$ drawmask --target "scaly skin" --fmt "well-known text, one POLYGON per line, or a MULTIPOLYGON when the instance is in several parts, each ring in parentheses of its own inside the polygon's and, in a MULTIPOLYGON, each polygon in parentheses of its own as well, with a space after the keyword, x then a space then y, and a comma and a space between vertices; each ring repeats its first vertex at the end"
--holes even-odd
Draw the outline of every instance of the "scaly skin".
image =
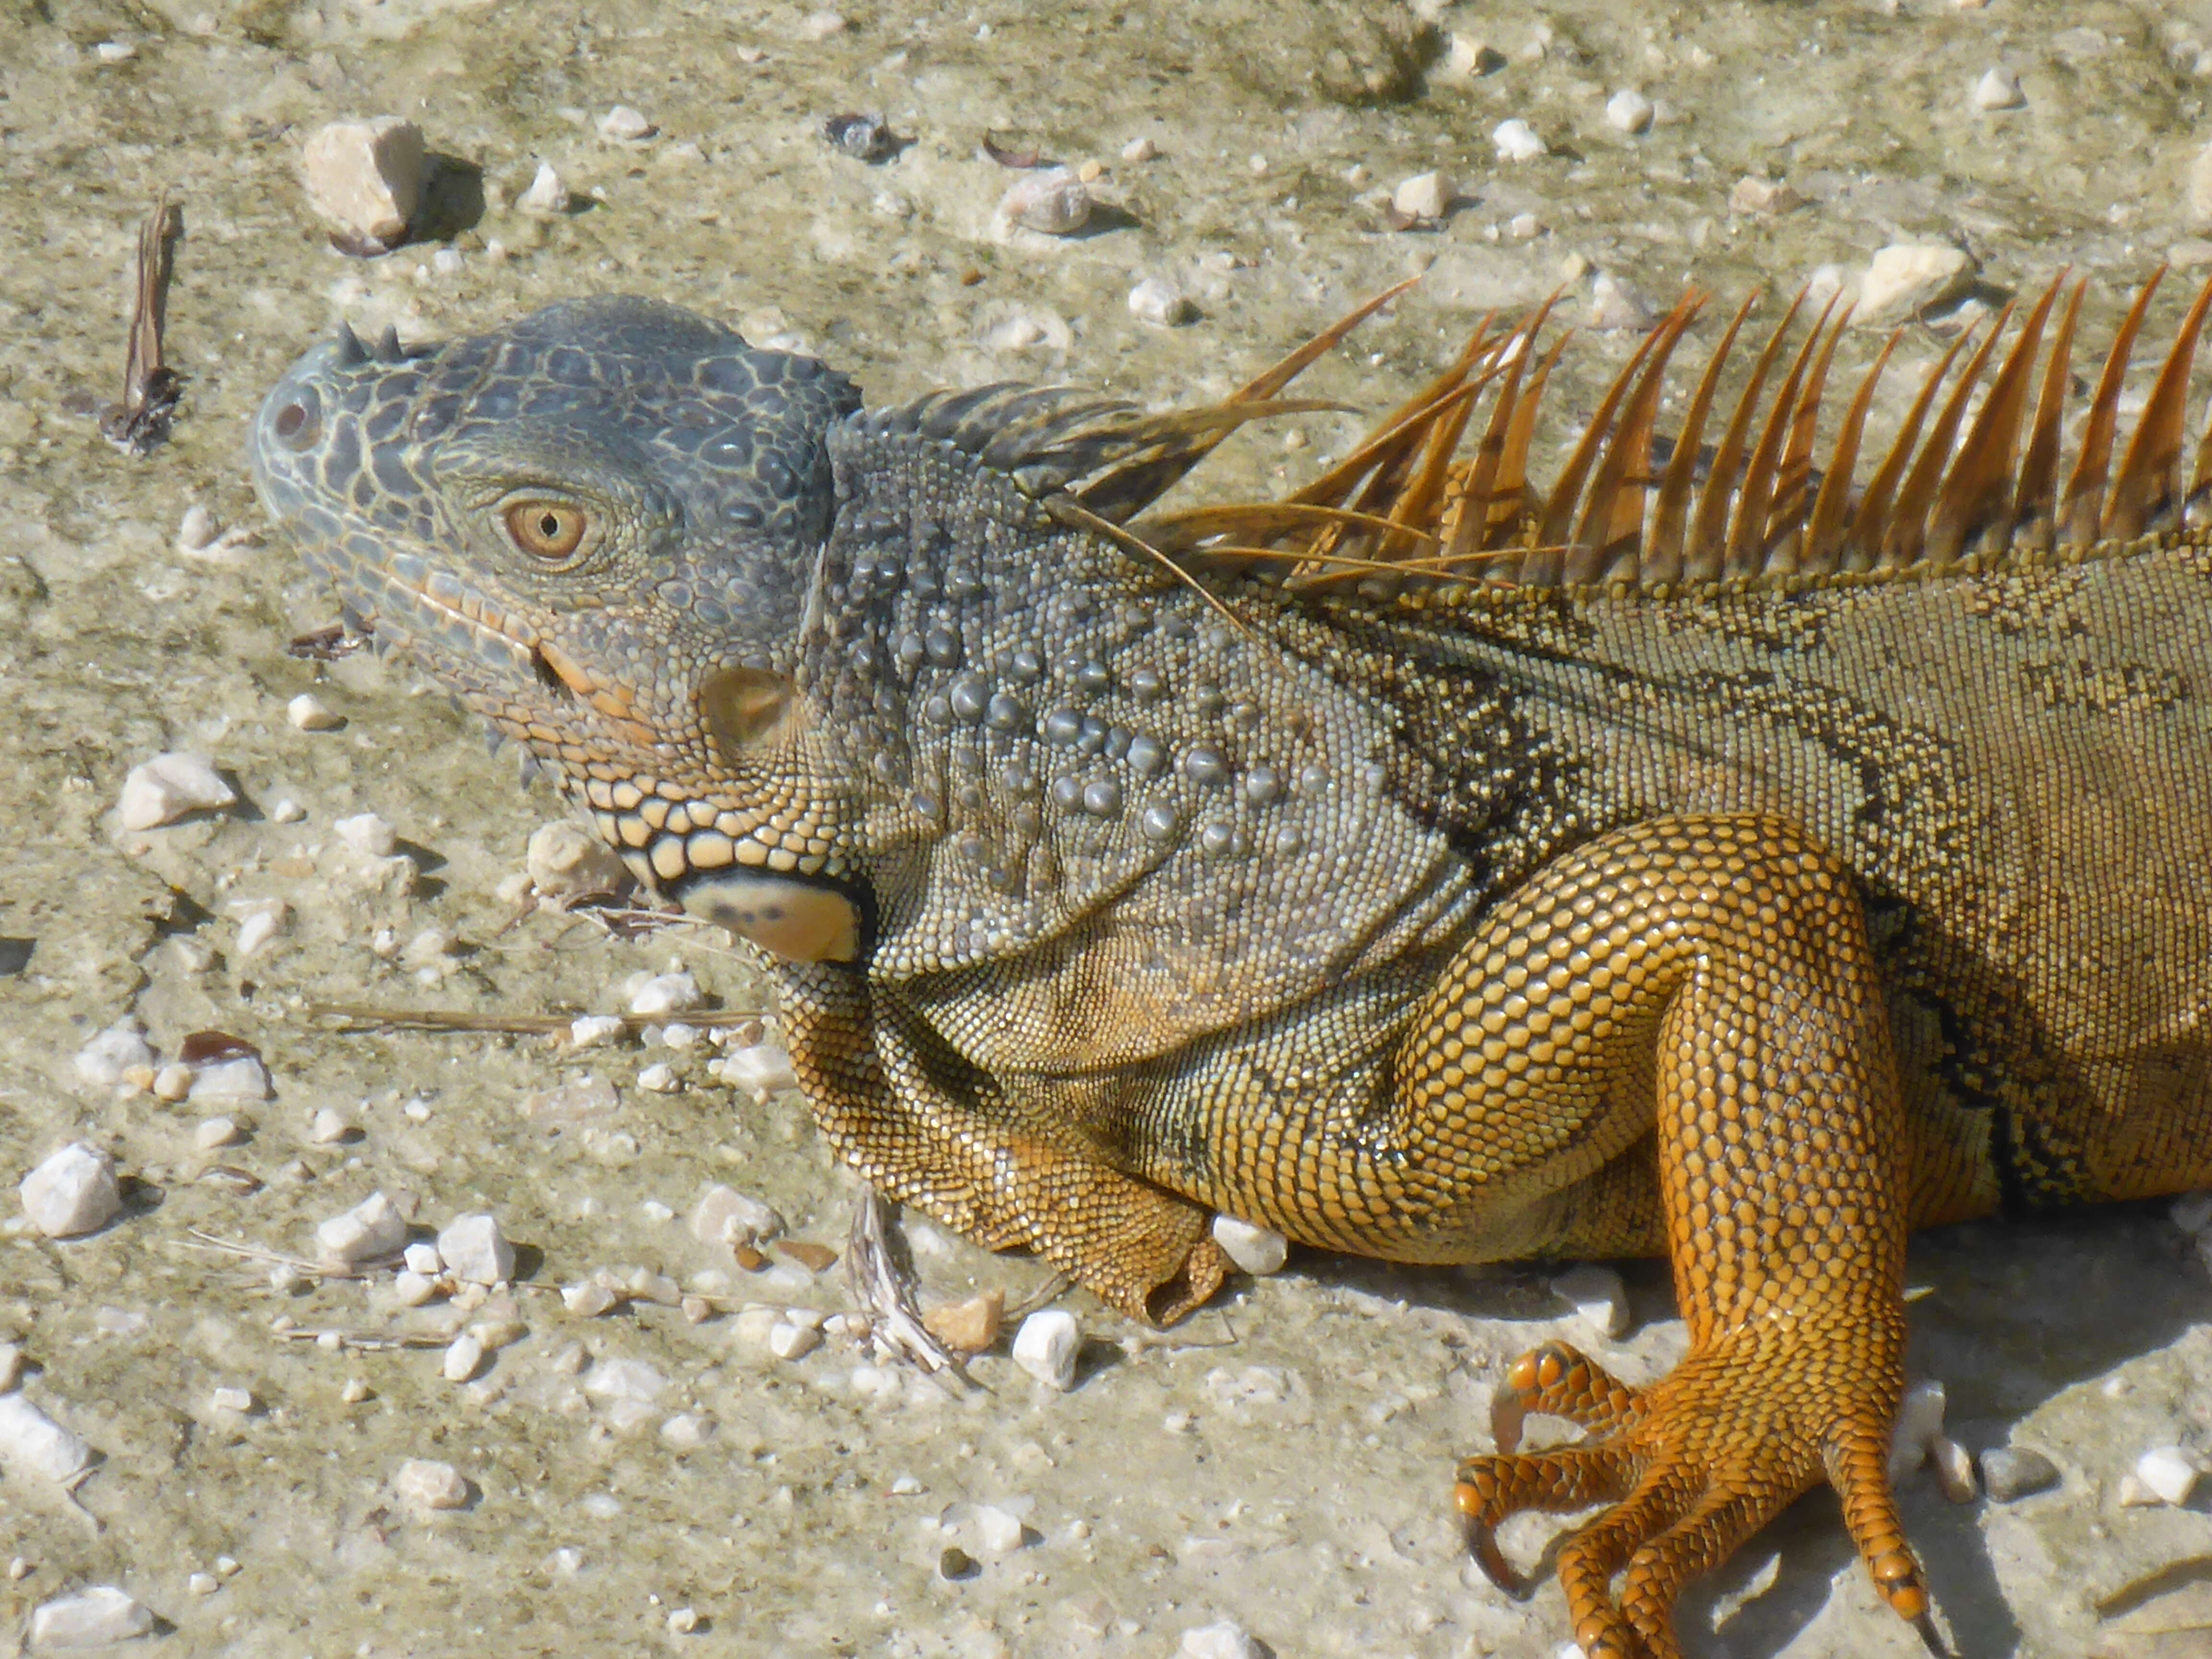
POLYGON ((2076 545, 2053 532, 2034 441, 2015 478, 2011 449, 2045 301, 1944 483, 1955 414, 1840 540, 1778 416, 1759 449, 1741 412, 1685 542, 1657 487, 1653 518, 1620 524, 1620 483, 1656 476, 1637 449, 1686 307, 1654 342, 1649 407, 1629 397, 1613 452, 1529 507, 1509 428, 1544 378, 1479 341, 1460 368, 1504 384, 1490 443, 1446 474, 1417 465, 1427 433, 1458 435, 1449 382, 1319 507, 1247 509, 1234 541, 1326 521, 1290 584, 1250 582, 1224 555, 1173 574, 1116 524, 1211 447, 1212 416, 1150 423, 1121 405, 1003 388, 866 412, 839 378, 649 301, 583 301, 412 356, 342 343, 308 354, 269 395, 252 442, 263 500, 350 609, 544 760, 644 881, 775 951, 794 1063, 826 1138, 873 1183, 991 1246, 1034 1248, 1133 1316, 1165 1322, 1206 1299, 1227 1268, 1207 1226, 1225 1212, 1312 1243, 1414 1262, 1665 1252, 1692 1340, 1683 1367, 1639 1393, 1556 1345, 1516 1364, 1499 1395, 1497 1454, 1468 1460, 1456 1492, 1478 1561, 1510 1583, 1492 1533, 1515 1510, 1613 1505, 1560 1555, 1577 1639, 1594 1656, 1670 1656, 1675 1593, 1824 1477, 1886 1598, 1923 1622, 1929 1598, 1891 1504, 1883 1456, 1902 1382, 1901 1249, 1908 1225, 2212 1182, 2211 1066, 2198 1020, 2212 994, 2212 779, 2210 561, 2171 520, 2169 393, 2154 394, 2104 520, 2133 540, 2076 545), (1410 545, 1461 548, 1468 524, 1498 580, 1376 571, 1410 545), (1520 1454, 1519 1420, 1540 1410, 1581 1424, 1583 1446, 1520 1454), (1328 562, 1351 536, 1370 550, 1346 577, 1328 562))

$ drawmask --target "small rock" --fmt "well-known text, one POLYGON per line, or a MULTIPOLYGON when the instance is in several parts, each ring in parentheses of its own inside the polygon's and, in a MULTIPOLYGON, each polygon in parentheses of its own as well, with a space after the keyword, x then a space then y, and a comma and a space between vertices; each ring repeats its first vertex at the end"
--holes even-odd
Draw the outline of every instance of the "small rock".
MULTIPOLYGON (((2185 1194, 2172 1200, 2169 1209, 2169 1215, 2174 1224, 2185 1233, 2196 1234, 2212 1225, 2212 1191, 2200 1191, 2185 1194)), ((80 1075, 83 1072, 81 1060, 80 1075)))
POLYGON ((565 182, 550 162, 539 160, 532 182, 515 197, 515 205, 523 211, 548 216, 567 213, 571 204, 571 197, 565 182))
POLYGON ((398 840, 394 826, 371 811, 340 818, 332 824, 333 830, 349 848, 365 857, 380 859, 392 857, 398 840))
POLYGON ((1514 240, 1531 240, 1542 233, 1543 227, 1541 222, 1534 213, 1523 211, 1512 216, 1507 222, 1507 233, 1514 240))
POLYGON ((1976 107, 1985 112, 2008 111, 2024 106, 2027 101, 2017 76, 1999 67, 1991 67, 1978 80, 1972 96, 1976 107))
POLYGON ((355 1124, 347 1115, 335 1108, 325 1107, 318 1111, 311 1122, 309 1138, 312 1144, 324 1146, 342 1144, 357 1133, 355 1124))
POLYGON ((267 899, 232 906, 240 921, 234 948, 235 957, 240 961, 257 954, 281 934, 289 921, 289 906, 280 899, 267 899))
POLYGON ((215 1388, 210 1393, 210 1404, 214 1411, 243 1415, 252 1412, 255 1403, 254 1397, 249 1389, 226 1386, 215 1388))
POLYGON ((2164 1446, 2144 1452, 2136 1459, 2133 1473, 2137 1481, 2160 1503, 2178 1506, 2188 1502, 2200 1476, 2200 1471, 2191 1456, 2179 1446, 2164 1446))
POLYGON ((812 1242, 787 1239, 778 1243, 776 1249, 778 1255, 804 1268, 808 1273, 818 1273, 827 1270, 837 1259, 837 1252, 832 1248, 812 1242))
POLYGON ((922 1320, 926 1329, 949 1349, 963 1356, 984 1352, 997 1341, 1004 1310, 1004 1291, 994 1288, 961 1302, 941 1304, 927 1310, 922 1320))
POLYGON ((221 532, 221 527, 214 514, 203 504, 194 503, 188 507, 181 518, 175 539, 179 550, 190 553, 204 552, 216 541, 221 532))
POLYGON ((1407 177, 1393 191, 1391 205, 1397 220, 1431 225, 1445 218, 1455 196, 1452 181, 1444 173, 1433 170, 1407 177))
POLYGON ((452 1465, 441 1462, 410 1459, 402 1463, 391 1481, 395 1496, 404 1506, 421 1511, 452 1510, 465 1506, 471 1495, 470 1483, 452 1465))
POLYGON ((695 1413, 684 1413, 673 1415, 662 1421, 658 1434, 663 1443, 678 1450, 695 1449, 705 1444, 714 1435, 714 1425, 711 1420, 695 1413))
POLYGON ((241 1137, 241 1130, 236 1121, 227 1115, 218 1115, 204 1120, 196 1127, 193 1138, 196 1149, 204 1152, 212 1152, 237 1143, 241 1137))
POLYGON ((1073 1314, 1062 1310, 1048 1309, 1031 1314, 1024 1320, 1014 1340, 1011 1352, 1017 1365, 1039 1381, 1057 1390, 1065 1391, 1072 1388, 1084 1334, 1073 1314))
POLYGON ((1655 108, 1650 100, 1637 88, 1623 88, 1614 93, 1606 105, 1606 117, 1609 125, 1622 132, 1633 135, 1646 132, 1654 122, 1655 108))
POLYGON ((818 1330, 806 1325, 796 1324, 787 1319, 777 1322, 769 1331, 767 1345, 771 1353, 780 1359, 792 1360, 805 1357, 821 1346, 822 1338, 818 1330))
POLYGON ((980 1504, 975 1509, 974 1516, 978 1540, 988 1555, 999 1556, 1010 1554, 1024 1547, 1028 1535, 1023 1522, 1015 1514, 995 1505, 980 1504))
POLYGON ((152 1613, 118 1587, 97 1586, 43 1603, 33 1612, 30 1622, 30 1647, 40 1651, 97 1647, 146 1636, 153 1631, 155 1620, 152 1613))
POLYGON ((1651 326, 1653 319, 1650 307, 1635 289, 1609 272, 1600 271, 1593 283, 1589 325, 1598 330, 1644 330, 1651 326))
POLYGON ((55 1421, 20 1392, 0 1393, 0 1462, 58 1483, 69 1482, 90 1465, 92 1449, 83 1439, 55 1421))
POLYGON ((1094 204, 1091 192, 1073 172, 1062 167, 1029 172, 1007 190, 1000 204, 1000 211, 1010 223, 1052 235, 1066 235, 1082 228, 1089 222, 1094 204))
POLYGON ((110 40, 96 43, 94 48, 94 56, 100 63, 110 64, 130 61, 137 56, 136 44, 126 41, 110 40))
POLYGON ((324 732, 339 729, 345 725, 344 717, 334 712, 311 693, 302 692, 290 699, 287 706, 288 719, 294 728, 305 732, 324 732))
POLYGON ((586 1015, 579 1017, 571 1023, 568 1034, 571 1048, 582 1048, 605 1045, 617 1040, 627 1030, 627 1022, 619 1016, 586 1015))
POLYGON ((653 1405, 666 1389, 666 1379, 648 1363, 638 1359, 612 1358, 599 1360, 592 1367, 583 1384, 586 1393, 607 1401, 624 1401, 643 1405, 653 1405))
POLYGON ((211 1574, 202 1571, 196 1571, 188 1575, 186 1581, 186 1592, 197 1597, 204 1597, 216 1593, 220 1587, 220 1582, 211 1574))
POLYGON ((504 1283, 514 1278, 515 1251, 503 1234, 495 1218, 483 1212, 458 1217, 438 1233, 437 1253, 445 1266, 458 1280, 488 1286, 504 1283))
POLYGON ((2061 1472, 2046 1455, 2027 1447, 2008 1446, 1984 1450, 1978 1460, 1982 1482, 1992 1501, 2008 1503, 2046 1490, 2058 1484, 2061 1472))
POLYGON ((271 808, 270 816, 274 822, 283 823, 292 823, 303 821, 307 815, 305 808, 293 798, 283 797, 277 799, 271 808))
POLYGON ((1485 76, 1504 67, 1507 61, 1504 56, 1480 37, 1455 32, 1450 38, 1445 58, 1444 71, 1449 78, 1468 80, 1485 76))
POLYGON ((2163 1506, 2163 1500, 2132 1473, 2122 1475, 2116 1489, 2116 1500, 2119 1507, 2125 1509, 2163 1506))
POLYGON ((1940 1492, 1948 1501, 1959 1504, 1972 1501, 1977 1492, 1973 1460, 1962 1445, 1947 1437, 1938 1435, 1929 1444, 1929 1458, 1940 1492))
POLYGON ((194 1068, 180 1061, 173 1061, 161 1066, 155 1073, 151 1091, 156 1098, 169 1103, 182 1101, 190 1094, 194 1078, 194 1068))
POLYGON ((585 826, 563 818, 540 826, 529 838, 525 865, 532 884, 541 894, 561 897, 618 891, 628 877, 617 854, 585 826))
POLYGON ((1876 252, 1859 283, 1859 301, 1854 321, 1861 325, 1884 324, 1917 314, 1959 295, 1972 282, 1975 270, 1971 257, 1960 249, 1942 244, 1893 244, 1876 252))
POLYGON ((474 1379, 482 1367, 485 1355, 484 1345, 475 1335, 465 1333, 454 1340, 443 1352, 441 1367, 441 1373, 447 1381, 456 1383, 465 1383, 474 1379))
POLYGON ((76 1053, 72 1066, 80 1080, 94 1087, 112 1087, 122 1084, 126 1072, 152 1064, 155 1054, 142 1035, 128 1023, 119 1023, 98 1033, 76 1053))
POLYGON ((824 9, 808 14, 799 24, 799 33, 803 39, 817 41, 826 40, 843 33, 848 27, 847 19, 836 10, 824 9))
POLYGON ((349 1267, 398 1255, 407 1243, 407 1224, 391 1199, 380 1189, 349 1211, 326 1219, 317 1227, 316 1240, 321 1261, 332 1266, 349 1267))
POLYGON ((626 105, 616 105, 600 117, 597 124, 598 131, 604 138, 618 143, 635 143, 648 138, 658 131, 657 126, 638 110, 626 105))
POLYGON ((1158 275, 1141 279, 1130 291, 1127 300, 1129 312, 1140 321, 1164 327, 1180 326, 1194 319, 1198 313, 1194 304, 1173 281, 1158 275))
POLYGON ((1629 1302, 1621 1274, 1609 1267, 1585 1263, 1552 1279, 1552 1291, 1574 1307, 1578 1316, 1604 1337, 1615 1340, 1627 1332, 1632 1316, 1629 1302))
POLYGON ((647 1018, 659 1017, 700 1008, 704 1000, 697 984, 690 972, 674 972, 652 976, 638 988, 630 998, 630 1012, 635 1015, 647 1018))
POLYGON ((1541 157, 1547 153, 1547 147, 1526 119, 1513 118, 1498 124, 1492 134, 1493 145, 1500 160, 1510 162, 1520 162, 1541 157))
POLYGON ((400 1305, 407 1307, 424 1306, 435 1297, 440 1288, 438 1278, 405 1268, 397 1274, 394 1282, 394 1294, 400 1305))
POLYGON ((424 1277, 434 1279, 444 1272, 444 1261, 436 1245, 428 1241, 416 1241, 408 1244, 402 1254, 406 1270, 424 1277))
POLYGON ((702 1243, 709 1245, 756 1245, 777 1237, 786 1228, 781 1214, 763 1201, 720 1184, 709 1188, 695 1211, 691 1224, 694 1235, 702 1243))
POLYGON ((685 1605, 673 1610, 667 1615, 666 1626, 672 1634, 681 1635, 690 1634, 697 1631, 702 1622, 701 1617, 694 1608, 685 1605))
POLYGON ((301 159, 308 195, 316 210, 370 252, 382 252, 403 240, 421 203, 428 169, 422 133, 413 123, 392 115, 366 121, 331 122, 309 137, 301 159))
POLYGON ((596 1282, 588 1281, 563 1287, 561 1293, 564 1306, 571 1314, 586 1318, 596 1317, 611 1310, 623 1300, 616 1292, 596 1282))
POLYGON ((1729 210, 1742 214, 1776 216, 1790 211, 1802 202, 1798 193, 1788 184, 1755 174, 1739 179, 1729 192, 1729 210))
POLYGON ((106 1152, 76 1141, 50 1156, 21 1182, 18 1192, 25 1213, 40 1232, 53 1239, 88 1234, 105 1225, 120 1212, 122 1202, 112 1160, 106 1152))
POLYGON ((171 752, 161 754, 130 770, 118 800, 118 820, 125 829, 137 830, 167 825, 193 811, 218 809, 234 804, 238 797, 206 757, 193 753, 171 752))
POLYGON ((850 1376, 849 1383, 854 1392, 864 1398, 873 1400, 888 1400, 896 1398, 902 1391, 902 1383, 899 1373, 887 1367, 867 1364, 855 1366, 850 1376))
MULTIPOLYGON (((248 1054, 192 1066, 186 1097, 197 1101, 264 1101, 272 1093, 267 1068, 258 1057, 248 1054)), ((155 1092, 161 1093, 161 1078, 157 1073, 155 1092)))
POLYGON ((667 1093, 678 1091, 682 1086, 681 1079, 672 1066, 665 1062, 655 1062, 641 1069, 637 1077, 638 1086, 649 1092, 667 1093))
POLYGON ((1120 155, 1121 160, 1134 164, 1147 162, 1157 158, 1159 152, 1155 142, 1149 137, 1140 136, 1131 140, 1121 148, 1120 155))
POLYGON ((25 1372, 27 1362, 20 1345, 14 1342, 0 1342, 0 1395, 5 1395, 17 1389, 25 1372))
POLYGON ((1933 1443, 1942 1433, 1946 1401, 1945 1385, 1937 1381, 1925 1380, 1908 1385, 1901 1401, 1893 1429, 1888 1472, 1893 1485, 1898 1484, 1925 1462, 1933 1443))
POLYGON ((1267 1649, 1233 1620, 1223 1620, 1214 1624, 1185 1630, 1178 1650, 1183 1659, 1266 1659, 1267 1649))
POLYGON ((758 1097, 799 1085, 788 1053, 779 1045, 763 1042, 725 1051, 720 1061, 720 1075, 727 1084, 744 1088, 758 1097))
POLYGON ((1241 1272, 1255 1276, 1267 1276, 1280 1271, 1287 1261, 1287 1241, 1282 1235, 1263 1226, 1218 1213, 1212 1224, 1212 1237, 1241 1272))

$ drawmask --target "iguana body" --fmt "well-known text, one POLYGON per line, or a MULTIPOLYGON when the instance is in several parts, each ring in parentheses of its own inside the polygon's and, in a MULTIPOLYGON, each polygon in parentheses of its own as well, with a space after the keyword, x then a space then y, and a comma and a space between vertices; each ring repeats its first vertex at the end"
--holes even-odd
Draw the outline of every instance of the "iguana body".
POLYGON ((1537 497, 1523 473, 1544 380, 1535 330, 1477 337, 1459 365, 1291 504, 1133 517, 1289 380, 1319 342, 1215 411, 1158 418, 1078 395, 1001 387, 868 411, 840 379, 647 301, 581 301, 428 353, 322 347, 271 392, 253 446, 263 497, 354 611, 544 759, 643 878, 776 951, 794 1061, 825 1135, 871 1181, 989 1244, 1033 1246, 1132 1314, 1166 1321, 1206 1298, 1225 1271, 1206 1226, 1222 1211, 1314 1243, 1411 1261, 1666 1251, 1692 1334, 1692 1358, 1640 1395, 1556 1346, 1520 1362, 1500 1395, 1498 1455, 1469 1460, 1458 1493, 1479 1559, 1508 1581, 1490 1532, 1512 1510, 1620 1501, 1560 1555, 1579 1640, 1590 1654, 1671 1653, 1674 1594, 1825 1473, 1883 1593, 1909 1617, 1927 1607, 1882 1472, 1902 1373, 1901 1245, 1907 1224, 2212 1183, 2212 1107, 2200 1012, 2212 988, 2211 562, 2173 523, 2192 314, 2113 477, 2114 367, 2062 489, 2057 450, 2078 289, 2038 370, 2056 289, 2035 310, 1971 426, 1962 414, 1986 346, 1919 440, 1946 358, 1872 482, 1849 494, 1867 398, 1856 398, 1818 481, 1809 465, 1820 386, 1843 325, 1815 325, 1761 416, 1784 319, 1698 481, 1692 471, 1731 324, 1662 471, 1651 454, 1661 374, 1694 308, 1674 313, 1629 365, 1553 489, 1537 497), (1567 1414, 1593 1434, 1583 1446, 1515 1455, 1527 1410, 1567 1414))

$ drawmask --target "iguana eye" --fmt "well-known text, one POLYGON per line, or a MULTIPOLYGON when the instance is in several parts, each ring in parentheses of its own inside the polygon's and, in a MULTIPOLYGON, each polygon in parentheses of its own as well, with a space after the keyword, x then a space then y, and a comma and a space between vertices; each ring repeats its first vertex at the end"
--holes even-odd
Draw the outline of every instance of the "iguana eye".
POLYGON ((589 522, 582 510, 567 502, 532 499, 515 503, 506 508, 505 523, 511 539, 522 552, 543 560, 563 560, 572 556, 582 542, 589 522))

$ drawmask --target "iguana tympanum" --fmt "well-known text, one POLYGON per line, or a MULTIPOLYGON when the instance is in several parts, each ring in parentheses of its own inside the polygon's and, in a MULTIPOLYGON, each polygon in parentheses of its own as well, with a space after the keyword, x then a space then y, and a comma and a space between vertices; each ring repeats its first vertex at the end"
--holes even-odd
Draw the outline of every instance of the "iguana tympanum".
POLYGON ((1934 366, 1881 463, 1858 467, 1877 360, 1813 466, 1822 389, 1848 313, 1775 327, 1731 407, 1715 396, 1746 312, 1724 325, 1669 445, 1653 434, 1667 363, 1699 311, 1688 299, 1644 340, 1547 489, 1527 476, 1540 399, 1565 340, 1539 352, 1544 315, 1475 336, 1456 363, 1316 481, 1279 502, 1160 511, 1155 501, 1239 422, 1286 408, 1282 388, 1358 314, 1217 407, 1161 416, 1073 391, 998 385, 870 409, 840 375, 659 302, 584 299, 440 346, 321 345, 270 392, 252 440, 264 504, 351 611, 540 758, 644 882, 774 952, 793 1061, 825 1137, 870 1182, 992 1247, 1030 1246, 1138 1319, 1173 1321, 1218 1286, 1218 1212, 1322 1246, 1414 1263, 1666 1253, 1692 1346, 1672 1376, 1634 1390, 1556 1343, 1516 1363, 1498 1392, 1498 1450, 1463 1464, 1455 1493, 1478 1560, 1510 1583, 1492 1531, 1512 1511, 1612 1505, 1559 1553, 1577 1640, 1589 1656, 1673 1655, 1676 1592, 1824 1477, 1883 1596, 1929 1634, 1929 1599, 1884 1473, 1901 1383, 1903 1242, 1909 1226, 2212 1183, 2212 541, 2190 527, 2212 457, 2182 453, 2198 296, 2124 447, 2116 417, 2146 287, 2064 444, 2079 288, 2061 286, 1934 366), (1516 1452, 1530 1411, 1578 1422, 1583 1443, 1516 1452))

